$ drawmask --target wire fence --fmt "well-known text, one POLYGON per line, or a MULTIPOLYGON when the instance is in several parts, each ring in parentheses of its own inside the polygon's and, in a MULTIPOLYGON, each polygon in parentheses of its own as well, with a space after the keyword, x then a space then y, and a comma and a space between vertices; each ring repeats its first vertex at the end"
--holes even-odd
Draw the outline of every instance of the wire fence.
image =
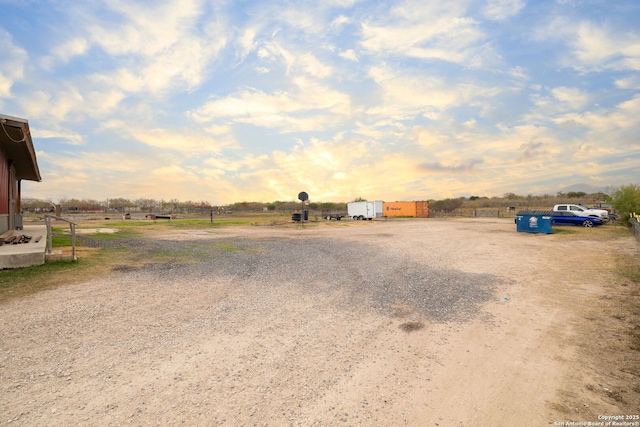
POLYGON ((429 217, 433 218, 444 217, 459 217, 482 218, 515 217, 516 210, 506 209, 500 209, 496 208, 490 209, 460 208, 459 208, 451 211, 438 211, 430 210, 429 217))
POLYGON ((640 242, 640 218, 635 217, 631 216, 629 220, 630 223, 632 228, 632 232, 636 239, 640 242))

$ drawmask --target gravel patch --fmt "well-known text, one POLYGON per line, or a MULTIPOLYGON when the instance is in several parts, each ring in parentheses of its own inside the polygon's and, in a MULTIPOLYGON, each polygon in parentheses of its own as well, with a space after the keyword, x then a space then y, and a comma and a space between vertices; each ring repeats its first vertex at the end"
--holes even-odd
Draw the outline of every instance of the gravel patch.
MULTIPOLYGON (((127 246, 134 248, 140 259, 155 261, 135 270, 136 280, 150 280, 159 273, 167 280, 174 280, 178 277, 202 278, 228 276, 248 291, 262 292, 283 286, 292 287, 301 292, 317 295, 341 293, 342 297, 338 304, 342 309, 352 309, 354 304, 373 309, 379 314, 404 316, 413 313, 430 321, 442 322, 466 320, 478 312, 478 303, 491 299, 493 289, 501 281, 496 275, 471 273, 419 263, 392 251, 384 252, 380 248, 358 242, 320 239, 230 239, 209 241, 128 239, 116 241, 93 239, 81 236, 85 244, 94 247, 127 246)), ((127 272, 133 269, 129 266, 117 266, 116 271, 127 272)))

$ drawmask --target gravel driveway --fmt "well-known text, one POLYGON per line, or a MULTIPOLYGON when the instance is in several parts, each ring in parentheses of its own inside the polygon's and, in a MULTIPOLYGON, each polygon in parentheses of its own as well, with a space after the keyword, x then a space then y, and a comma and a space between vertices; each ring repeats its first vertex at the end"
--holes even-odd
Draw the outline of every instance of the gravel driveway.
MULTIPOLYGON (((452 425, 433 406, 438 400, 439 379, 463 369, 464 363, 450 355, 453 347, 488 352, 497 327, 493 304, 503 304, 505 288, 514 292, 522 282, 506 272, 504 252, 518 248, 535 258, 539 241, 514 233, 511 221, 415 221, 370 223, 317 229, 250 227, 210 232, 181 231, 151 239, 126 241, 137 250, 135 264, 117 266, 110 276, 49 291, 3 305, 0 315, 0 425, 297 425, 452 425), (485 334, 475 345, 461 343, 480 330, 485 334)), ((494 350, 509 362, 523 356, 520 348, 494 350)), ((532 319, 519 308, 503 317, 526 323, 532 319)), ((470 414, 458 413, 458 419, 472 419, 470 414)))

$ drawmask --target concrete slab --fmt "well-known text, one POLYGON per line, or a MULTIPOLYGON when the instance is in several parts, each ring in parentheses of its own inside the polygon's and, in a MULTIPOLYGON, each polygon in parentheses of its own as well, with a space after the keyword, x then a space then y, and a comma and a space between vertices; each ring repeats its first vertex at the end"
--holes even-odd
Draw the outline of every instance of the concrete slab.
POLYGON ((0 269, 6 269, 27 267, 35 265, 40 265, 44 264, 45 260, 46 242, 47 234, 45 225, 28 225, 22 230, 14 230, 14 235, 25 235, 33 237, 29 243, 17 244, 3 244, 0 248, 0 269), (40 241, 34 242, 38 237, 40 237, 40 241))

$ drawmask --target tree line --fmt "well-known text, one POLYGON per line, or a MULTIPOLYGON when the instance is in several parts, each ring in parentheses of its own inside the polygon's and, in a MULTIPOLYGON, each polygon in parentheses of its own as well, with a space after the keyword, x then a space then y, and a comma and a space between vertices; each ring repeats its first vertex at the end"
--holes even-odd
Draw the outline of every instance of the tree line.
MULTIPOLYGON (((212 204, 206 201, 157 200, 148 198, 129 199, 125 198, 112 198, 101 201, 90 199, 62 198, 56 204, 49 200, 43 200, 24 198, 20 206, 24 212, 55 212, 57 207, 64 213, 107 213, 112 212, 119 213, 134 212, 155 213, 208 214, 212 212, 219 214, 229 213, 278 212, 288 213, 302 210, 301 201, 252 202, 244 201, 222 206, 212 204)), ((640 213, 640 185, 630 184, 613 189, 611 193, 559 192, 554 195, 530 195, 524 196, 513 193, 506 193, 501 197, 474 196, 436 200, 429 199, 429 210, 436 212, 451 212, 463 208, 504 208, 508 207, 525 208, 549 208, 558 203, 573 203, 594 206, 592 205, 610 204, 623 216, 633 212, 640 213)), ((318 212, 347 212, 347 202, 311 202, 306 205, 305 209, 318 212)), ((351 201, 366 201, 366 199, 359 197, 351 201)))
MULTIPOLYGON (((181 201, 177 199, 166 200, 158 200, 147 198, 132 199, 122 198, 114 198, 101 201, 92 199, 63 198, 55 203, 49 200, 44 200, 29 198, 24 198, 21 203, 22 212, 45 213, 53 212, 76 213, 127 213, 134 212, 155 213, 208 214, 212 212, 219 214, 239 212, 245 213, 260 212, 292 212, 301 209, 301 202, 291 201, 257 202, 249 202, 245 201, 233 203, 228 205, 214 205, 206 201, 181 201)), ((346 211, 347 203, 320 202, 306 204, 307 209, 318 211, 346 211)))

